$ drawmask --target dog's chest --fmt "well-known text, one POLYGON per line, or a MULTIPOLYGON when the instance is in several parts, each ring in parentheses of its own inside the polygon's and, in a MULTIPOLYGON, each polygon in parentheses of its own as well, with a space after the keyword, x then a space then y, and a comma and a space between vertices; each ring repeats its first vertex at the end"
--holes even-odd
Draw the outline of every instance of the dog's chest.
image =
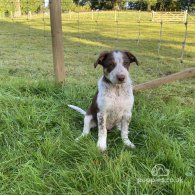
POLYGON ((101 91, 103 92, 100 92, 99 101, 98 103, 101 111, 102 110, 106 113, 107 123, 107 128, 110 129, 118 123, 119 123, 124 115, 128 115, 131 111, 133 104, 133 94, 131 88, 127 86, 123 87, 119 86, 118 87, 110 88, 106 88, 101 91))
POLYGON ((114 89, 109 90, 105 93, 103 99, 105 100, 103 101, 105 105, 104 106, 108 113, 110 110, 110 112, 114 111, 119 113, 126 109, 130 103, 130 97, 131 95, 129 91, 125 89, 118 88, 114 88, 114 89))

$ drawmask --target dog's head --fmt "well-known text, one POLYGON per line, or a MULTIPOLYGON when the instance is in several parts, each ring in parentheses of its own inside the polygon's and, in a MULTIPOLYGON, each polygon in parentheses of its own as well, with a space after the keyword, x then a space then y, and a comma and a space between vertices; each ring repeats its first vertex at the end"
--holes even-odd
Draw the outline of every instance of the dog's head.
POLYGON ((128 51, 105 51, 101 53, 95 63, 94 66, 96 68, 98 64, 102 65, 103 69, 104 75, 112 84, 121 84, 127 82, 127 81, 129 77, 129 72, 130 63, 131 63, 135 62, 138 66, 138 62, 136 58, 133 54, 128 51))

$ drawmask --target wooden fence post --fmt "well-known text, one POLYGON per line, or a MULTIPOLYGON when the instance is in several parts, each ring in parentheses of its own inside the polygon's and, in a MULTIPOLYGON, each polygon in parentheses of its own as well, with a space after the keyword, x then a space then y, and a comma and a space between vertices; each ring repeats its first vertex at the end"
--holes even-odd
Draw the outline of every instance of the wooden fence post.
POLYGON ((185 24, 188 20, 188 11, 186 11, 188 10, 184 11, 184 22, 185 24))
POLYGON ((61 8, 61 0, 50 0, 50 14, 51 30, 52 40, 53 58, 54 68, 56 81, 60 82, 64 81, 65 76, 64 63, 64 51, 63 44, 62 31, 62 27, 61 8))
POLYGON ((162 14, 161 16, 160 29, 160 36, 158 44, 158 56, 160 54, 160 50, 162 41, 162 31, 163 25, 162 14))
POLYGON ((141 11, 139 9, 139 14, 138 21, 137 21, 139 25, 138 34, 137 45, 138 45, 140 41, 141 27, 141 11))
POLYGON ((186 10, 186 14, 185 18, 186 16, 185 21, 187 22, 184 23, 185 27, 184 41, 182 42, 182 46, 181 59, 181 63, 183 63, 184 53, 185 48, 186 44, 186 42, 188 34, 188 23, 187 12, 186 10))
POLYGON ((178 80, 187 79, 185 78, 194 77, 195 75, 195 68, 190 68, 188 69, 187 69, 183 71, 176 73, 163 77, 161 77, 161 78, 146 82, 146 83, 139 84, 134 86, 134 91, 138 92, 139 91, 143 91, 155 88, 164 84, 170 83, 175 81, 178 80))

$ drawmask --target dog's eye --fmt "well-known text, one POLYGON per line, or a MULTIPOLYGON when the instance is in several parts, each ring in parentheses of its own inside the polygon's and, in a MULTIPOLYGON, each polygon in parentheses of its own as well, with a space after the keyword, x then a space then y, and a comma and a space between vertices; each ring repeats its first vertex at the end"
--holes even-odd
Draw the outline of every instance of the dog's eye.
POLYGON ((109 67, 115 66, 115 64, 113 63, 109 63, 108 66, 109 67))

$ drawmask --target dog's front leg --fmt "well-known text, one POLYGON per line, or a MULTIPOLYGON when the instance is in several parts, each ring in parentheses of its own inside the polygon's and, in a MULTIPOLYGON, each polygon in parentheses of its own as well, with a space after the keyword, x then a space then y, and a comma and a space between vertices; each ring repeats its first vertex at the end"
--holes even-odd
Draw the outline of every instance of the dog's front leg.
POLYGON ((121 136, 124 144, 129 147, 134 148, 135 148, 135 145, 129 140, 128 135, 129 132, 128 129, 131 117, 131 114, 126 114, 128 115, 124 115, 122 118, 121 125, 121 136))
POLYGON ((107 148, 107 136, 106 121, 106 117, 105 113, 99 112, 98 114, 97 112, 98 128, 98 140, 97 144, 98 148, 102 151, 105 151, 107 148))

